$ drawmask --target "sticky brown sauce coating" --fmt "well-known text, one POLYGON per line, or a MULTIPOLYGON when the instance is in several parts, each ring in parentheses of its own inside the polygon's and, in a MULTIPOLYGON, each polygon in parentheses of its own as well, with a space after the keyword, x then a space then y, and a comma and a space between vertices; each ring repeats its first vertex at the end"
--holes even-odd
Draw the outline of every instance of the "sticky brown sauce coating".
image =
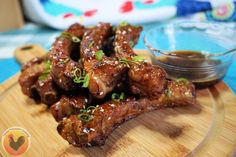
POLYGON ((34 98, 34 92, 38 95, 39 99, 50 106, 51 113, 59 124, 57 128, 59 134, 72 145, 81 147, 103 145, 105 141, 115 128, 124 122, 141 114, 147 112, 163 107, 181 106, 186 105, 195 104, 195 89, 192 83, 187 80, 183 82, 168 81, 166 72, 159 66, 150 64, 145 61, 134 61, 133 59, 136 55, 132 47, 137 43, 142 28, 128 24, 116 26, 114 30, 111 24, 107 23, 101 23, 91 28, 86 28, 78 24, 72 25, 64 34, 57 38, 46 58, 50 60, 50 67, 49 71, 44 79, 40 79, 45 72, 45 59, 41 58, 32 60, 24 66, 19 80, 23 93, 34 98), (82 80, 87 74, 89 77, 86 88, 84 82, 78 83, 74 82, 75 76, 82 80), (97 59, 97 51, 103 51, 101 59, 97 59), (75 69, 80 72, 81 76, 74 73, 75 69), (118 94, 119 98, 114 98, 112 94, 118 94), (80 42, 74 41, 75 37, 80 39, 80 42))

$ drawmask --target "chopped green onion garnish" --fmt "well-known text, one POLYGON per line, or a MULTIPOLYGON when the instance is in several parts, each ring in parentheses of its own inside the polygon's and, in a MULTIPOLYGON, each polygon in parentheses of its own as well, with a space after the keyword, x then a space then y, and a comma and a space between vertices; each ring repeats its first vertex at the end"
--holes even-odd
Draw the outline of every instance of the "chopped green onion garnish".
POLYGON ((90 112, 92 110, 98 108, 94 106, 90 106, 87 108, 87 112, 90 112))
POLYGON ((67 38, 71 40, 75 43, 81 42, 79 41, 81 40, 77 37, 73 35, 68 32, 62 32, 61 36, 67 38))
POLYGON ((96 52, 95 55, 96 60, 100 61, 100 59, 101 61, 104 55, 104 52, 101 50, 100 50, 96 52))
POLYGON ((119 26, 123 27, 128 25, 128 22, 127 21, 122 21, 119 25, 119 26))
POLYGON ((91 74, 87 73, 84 78, 84 79, 82 87, 87 88, 89 84, 90 76, 90 75, 91 74))
POLYGON ((76 83, 82 83, 84 80, 83 76, 81 75, 83 75, 81 70, 79 68, 75 68, 75 70, 73 72, 74 79, 72 80, 76 83), (79 75, 78 73, 79 71, 79 75))
POLYGON ((118 60, 119 62, 124 64, 128 67, 130 67, 130 63, 135 63, 136 64, 140 62, 144 61, 144 58, 140 56, 136 56, 132 57, 132 60, 130 60, 126 58, 119 58, 118 60))
POLYGON ((78 68, 76 68, 73 72, 74 79, 72 80, 76 83, 83 83, 82 87, 87 88, 89 84, 90 76, 90 75, 88 72, 85 76, 84 70, 83 72, 78 68), (79 71, 79 75, 78 73, 79 71))
POLYGON ((118 60, 119 62, 124 64, 129 68, 130 67, 129 64, 129 60, 125 58, 119 58, 118 60))
POLYGON ((87 113, 87 109, 80 109, 80 113, 87 113))
POLYGON ((94 109, 95 109, 99 106, 97 104, 96 108, 95 106, 90 106, 86 108, 88 109, 80 109, 80 113, 87 113, 94 109))
POLYGON ((119 94, 117 93, 113 93, 111 97, 113 99, 111 100, 118 101, 119 99, 119 94))
POLYGON ((78 118, 79 119, 84 122, 88 122, 94 118, 92 115, 86 113, 82 113, 77 116, 78 118))
POLYGON ((84 82, 83 77, 79 78, 80 77, 77 77, 72 80, 76 83, 83 83, 84 82))
POLYGON ((136 56, 132 57, 132 60, 135 62, 140 62, 144 61, 144 58, 140 56, 136 56))
POLYGON ((93 115, 89 114, 90 111, 95 109, 99 106, 97 104, 96 108, 95 106, 90 106, 86 109, 82 109, 81 108, 80 113, 77 117, 81 120, 85 122, 88 122, 94 118, 93 115))
POLYGON ((40 75, 38 79, 41 80, 47 79, 46 78, 50 73, 51 68, 51 64, 50 60, 45 60, 44 63, 44 70, 42 74, 40 75))
POLYGON ((89 48, 91 48, 93 46, 94 42, 95 41, 91 41, 89 44, 89 48))
POLYGON ((74 36, 72 36, 72 41, 75 43, 79 43, 80 41, 80 39, 78 37, 74 36))
POLYGON ((133 41, 129 41, 130 48, 131 47, 135 46, 134 45, 134 42, 133 41))
POLYGON ((170 89, 171 88, 167 88, 164 93, 166 97, 167 96, 169 98, 170 98, 172 93, 170 89))
POLYGON ((66 59, 61 59, 60 63, 63 64, 65 64, 69 62, 70 60, 70 58, 64 58, 66 59))
POLYGON ((45 62, 45 66, 46 70, 50 70, 51 68, 51 64, 50 60, 46 60, 45 62))
POLYGON ((119 101, 124 99, 125 97, 125 95, 122 91, 121 94, 115 93, 113 93, 111 97, 113 101, 119 102, 119 101))
POLYGON ((177 84, 183 83, 187 83, 189 81, 185 78, 179 78, 177 79, 176 80, 177 84))
POLYGON ((61 35, 63 37, 67 38, 71 38, 72 35, 70 33, 66 32, 62 32, 61 35))
POLYGON ((41 74, 38 79, 39 80, 45 80, 47 77, 49 73, 47 74, 41 74))
POLYGON ((120 100, 123 100, 125 98, 125 94, 122 92, 120 96, 120 100))

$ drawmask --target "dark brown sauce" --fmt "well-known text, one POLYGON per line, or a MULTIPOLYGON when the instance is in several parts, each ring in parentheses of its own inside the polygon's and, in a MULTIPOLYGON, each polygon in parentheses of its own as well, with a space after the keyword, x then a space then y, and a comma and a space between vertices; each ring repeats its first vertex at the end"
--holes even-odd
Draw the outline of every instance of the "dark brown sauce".
POLYGON ((182 77, 188 78, 190 80, 198 87, 204 87, 212 85, 219 81, 225 74, 227 69, 227 68, 222 65, 220 60, 211 57, 211 58, 204 54, 200 52, 194 51, 172 51, 174 52, 169 52, 168 55, 164 55, 157 57, 155 62, 166 70, 170 79, 174 79, 182 77))
POLYGON ((170 65, 182 67, 191 68, 203 68, 207 66, 216 66, 220 64, 221 62, 218 60, 208 58, 207 56, 200 52, 194 51, 176 51, 167 53, 173 57, 168 57, 166 56, 157 58, 161 61, 170 65))

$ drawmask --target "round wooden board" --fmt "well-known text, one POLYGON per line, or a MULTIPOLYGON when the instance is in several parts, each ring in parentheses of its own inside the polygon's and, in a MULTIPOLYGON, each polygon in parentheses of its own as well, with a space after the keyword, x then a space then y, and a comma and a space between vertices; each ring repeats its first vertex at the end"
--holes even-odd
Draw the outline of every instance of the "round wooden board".
MULTIPOLYGON (((44 104, 35 104, 33 101, 22 94, 20 87, 18 83, 14 83, 18 76, 13 79, 11 79, 12 83, 10 87, 2 86, 0 93, 0 104, 1 110, 0 119, 0 131, 1 135, 7 128, 14 126, 19 126, 26 129, 31 135, 32 142, 29 149, 23 156, 77 156, 96 157, 111 156, 156 157, 206 156, 219 157, 230 156, 233 152, 233 150, 236 145, 236 115, 235 96, 231 90, 226 86, 224 82, 220 82, 212 87, 200 90, 197 90, 197 104, 193 106, 170 108, 165 108, 144 114, 123 124, 112 133, 107 140, 105 145, 101 147, 83 148, 77 148, 70 145, 58 135, 56 130, 57 124, 44 104)), ((4 157, 8 155, 0 145, 0 149, 4 157)))

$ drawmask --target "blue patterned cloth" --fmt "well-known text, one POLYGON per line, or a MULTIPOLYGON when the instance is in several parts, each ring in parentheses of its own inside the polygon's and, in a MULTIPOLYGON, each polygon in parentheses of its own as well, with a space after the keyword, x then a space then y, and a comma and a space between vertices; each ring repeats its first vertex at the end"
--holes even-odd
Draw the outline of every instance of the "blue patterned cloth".
POLYGON ((132 23, 149 23, 153 22, 166 20, 178 17, 188 16, 192 15, 194 19, 203 20, 230 21, 236 21, 236 10, 235 8, 236 0, 117 0, 113 1, 109 0, 101 0, 97 1, 93 0, 59 0, 22 0, 23 5, 25 14, 30 20, 58 29, 66 29, 70 25, 75 22, 79 22, 84 25, 93 25, 101 21, 108 21, 114 24, 118 24, 119 22, 124 20, 128 21, 132 23))
MULTIPOLYGON (((26 24, 26 26, 22 29, 4 33, 0 33, 0 83, 2 83, 9 78, 15 74, 20 71, 20 66, 17 62, 13 56, 13 53, 14 49, 20 46, 27 44, 36 44, 41 46, 46 49, 49 49, 51 45, 55 39, 60 33, 60 31, 48 28, 48 27, 39 26, 32 24, 26 24)), ((236 94, 236 77, 235 72, 236 66, 236 62, 234 62, 231 66, 224 80, 233 90, 236 94)), ((140 39, 138 43, 135 47, 137 49, 145 49, 145 47, 142 39, 145 32, 151 28, 159 24, 160 23, 152 23, 143 25, 144 26, 144 30, 141 35, 140 39)))
POLYGON ((179 1, 178 1, 177 5, 176 5, 178 9, 177 10, 177 16, 185 16, 190 14, 194 14, 194 13, 207 11, 212 10, 212 7, 210 2, 203 2, 199 1, 201 2, 194 0, 181 0, 179 1))
POLYGON ((236 21, 236 2, 232 0, 231 2, 226 1, 225 3, 223 0, 222 0, 220 4, 214 4, 215 6, 209 1, 189 0, 180 0, 176 3, 177 11, 176 16, 178 17, 182 17, 191 15, 195 15, 192 17, 200 16, 201 20, 216 21, 229 22, 236 21))

